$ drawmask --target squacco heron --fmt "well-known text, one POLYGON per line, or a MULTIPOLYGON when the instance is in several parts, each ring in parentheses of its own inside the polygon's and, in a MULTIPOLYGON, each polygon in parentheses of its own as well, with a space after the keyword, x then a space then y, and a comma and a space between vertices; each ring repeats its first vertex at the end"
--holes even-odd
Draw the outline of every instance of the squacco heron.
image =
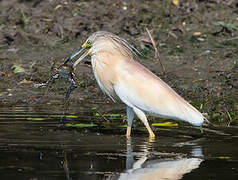
POLYGON ((196 126, 200 126, 204 123, 205 118, 199 111, 180 96, 174 90, 158 77, 145 67, 135 60, 137 56, 138 51, 124 39, 117 36, 111 33, 103 31, 99 31, 92 34, 81 47, 81 48, 77 50, 66 60, 65 64, 71 60, 81 52, 85 51, 83 55, 73 64, 74 69, 87 55, 90 55, 93 71, 97 82, 102 91, 110 97, 113 101, 119 99, 126 104, 127 118, 127 129, 126 136, 130 136, 132 124, 135 113, 143 123, 149 132, 149 136, 153 138, 155 136, 147 120, 146 113, 155 116, 188 122, 196 126))

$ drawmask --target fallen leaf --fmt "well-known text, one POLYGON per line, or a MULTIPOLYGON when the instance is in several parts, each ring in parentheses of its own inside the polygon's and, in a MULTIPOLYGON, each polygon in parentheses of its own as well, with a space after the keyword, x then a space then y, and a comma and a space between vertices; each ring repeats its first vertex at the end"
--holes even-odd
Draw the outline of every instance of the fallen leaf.
POLYGON ((162 123, 153 123, 152 126, 156 126, 165 127, 169 127, 178 126, 178 124, 176 123, 169 122, 166 122, 162 123))
POLYGON ((41 121, 45 119, 43 118, 41 118, 37 117, 39 118, 28 117, 27 120, 34 121, 41 121))
POLYGON ((64 117, 68 118, 78 118, 78 116, 74 115, 68 115, 64 117))
POLYGON ((32 81, 24 79, 21 81, 20 80, 20 84, 30 84, 34 81, 32 81))
POLYGON ((60 5, 58 5, 53 9, 56 10, 62 7, 62 5, 58 4, 60 5))
POLYGON ((25 72, 25 69, 20 66, 21 65, 13 64, 12 68, 14 73, 17 74, 15 73, 20 73, 25 72))
POLYGON ((179 0, 173 0, 172 3, 177 6, 179 5, 179 0))
POLYGON ((193 35, 195 36, 199 36, 203 33, 199 32, 194 32, 193 35))
POLYGON ((52 19, 47 18, 43 18, 40 20, 47 22, 52 22, 54 20, 52 19))
POLYGON ((80 123, 74 124, 68 123, 64 125, 67 127, 76 127, 83 128, 90 127, 94 127, 98 125, 94 124, 84 124, 80 123))

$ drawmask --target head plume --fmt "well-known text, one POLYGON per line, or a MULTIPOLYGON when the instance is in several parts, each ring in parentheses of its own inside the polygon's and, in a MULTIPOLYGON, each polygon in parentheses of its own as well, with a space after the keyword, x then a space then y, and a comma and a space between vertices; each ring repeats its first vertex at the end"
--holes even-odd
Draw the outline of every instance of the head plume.
POLYGON ((89 38, 87 40, 88 43, 92 44, 92 46, 98 41, 96 40, 104 39, 108 40, 112 42, 115 48, 125 55, 130 57, 133 58, 137 57, 138 54, 140 54, 138 50, 134 47, 127 41, 124 39, 109 32, 103 31, 98 31, 89 36, 89 38))

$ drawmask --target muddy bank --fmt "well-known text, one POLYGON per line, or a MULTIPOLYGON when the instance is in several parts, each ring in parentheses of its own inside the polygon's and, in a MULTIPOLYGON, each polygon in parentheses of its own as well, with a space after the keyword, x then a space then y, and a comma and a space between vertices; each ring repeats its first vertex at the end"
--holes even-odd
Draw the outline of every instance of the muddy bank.
MULTIPOLYGON (((53 63, 59 64, 86 40, 90 33, 100 30, 110 31, 125 38, 141 51, 144 56, 140 59, 141 63, 158 75, 181 95, 201 111, 209 114, 209 119, 226 125, 231 121, 231 126, 237 119, 238 103, 238 39, 238 19, 237 2, 232 0, 228 1, 213 0, 209 1, 183 1, 177 6, 168 1, 107 1, 46 1, 30 0, 26 1, 14 0, 12 1, 0 1, 1 10, 0 17, 0 105, 5 106, 51 104, 62 104, 68 86, 67 82, 57 82, 49 88, 41 89, 32 88, 34 83, 43 82, 54 73, 51 69, 53 63), (160 65, 154 57, 154 51, 144 27, 150 28, 157 44, 161 58, 166 68, 166 74, 162 75, 160 65)), ((71 96, 71 104, 83 104, 87 102, 109 102, 110 100, 102 94, 94 79, 90 65, 86 63, 79 66, 78 75, 80 86, 71 96)), ((124 108, 121 104, 118 108, 124 108)))

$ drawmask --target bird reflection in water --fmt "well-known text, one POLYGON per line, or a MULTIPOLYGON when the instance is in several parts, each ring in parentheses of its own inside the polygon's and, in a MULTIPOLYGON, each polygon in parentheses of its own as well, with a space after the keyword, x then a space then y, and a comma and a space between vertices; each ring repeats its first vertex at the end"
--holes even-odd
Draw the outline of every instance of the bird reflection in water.
MULTIPOLYGON (((201 147, 197 146, 191 151, 192 158, 177 158, 179 159, 173 158, 164 160, 162 159, 152 160, 148 159, 149 153, 148 149, 143 149, 144 154, 137 160, 135 162, 134 158, 133 147, 131 140, 131 138, 128 138, 127 143, 127 147, 126 172, 120 174, 119 178, 117 179, 122 180, 126 180, 130 179, 137 180, 165 180, 163 179, 170 180, 177 180, 182 178, 184 174, 188 173, 195 169, 199 167, 200 163, 204 160, 201 159, 202 155, 203 157, 201 147)), ((150 142, 148 144, 152 143, 154 142, 150 142)))

